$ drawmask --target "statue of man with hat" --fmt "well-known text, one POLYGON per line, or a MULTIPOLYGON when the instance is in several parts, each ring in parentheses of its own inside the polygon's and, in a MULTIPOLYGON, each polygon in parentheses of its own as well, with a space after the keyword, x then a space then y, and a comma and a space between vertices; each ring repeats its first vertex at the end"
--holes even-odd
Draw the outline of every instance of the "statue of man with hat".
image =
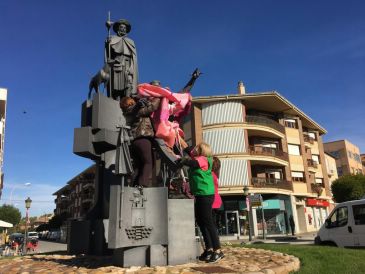
POLYGON ((131 29, 130 23, 126 19, 121 19, 114 23, 109 20, 105 23, 108 29, 108 36, 105 42, 105 65, 91 80, 90 85, 89 98, 93 88, 98 93, 98 86, 102 83, 107 82, 107 91, 108 97, 111 97, 115 99, 119 99, 126 96, 133 96, 137 94, 138 71, 137 54, 135 44, 133 40, 127 37, 127 35, 131 29), (116 34, 117 35, 110 35, 110 26, 116 34))

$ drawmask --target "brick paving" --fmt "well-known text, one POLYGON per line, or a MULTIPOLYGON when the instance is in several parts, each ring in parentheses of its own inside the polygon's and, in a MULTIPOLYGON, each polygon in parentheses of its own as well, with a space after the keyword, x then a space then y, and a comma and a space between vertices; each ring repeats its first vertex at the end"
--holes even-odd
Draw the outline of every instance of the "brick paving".
POLYGON ((206 271, 200 268, 201 272, 193 269, 194 267, 207 267, 217 266, 234 271, 234 273, 269 274, 284 274, 299 270, 300 263, 298 258, 292 256, 277 252, 259 249, 239 247, 232 247, 228 246, 223 248, 226 257, 215 263, 209 263, 199 262, 173 266, 141 267, 134 267, 124 268, 111 266, 111 257, 80 256, 64 255, 45 255, 39 254, 9 259, 5 258, 0 260, 0 274, 6 274, 11 273, 28 274, 37 273, 42 274, 49 273, 82 274, 123 273, 148 274, 152 273, 171 274, 208 273, 208 267, 206 271))

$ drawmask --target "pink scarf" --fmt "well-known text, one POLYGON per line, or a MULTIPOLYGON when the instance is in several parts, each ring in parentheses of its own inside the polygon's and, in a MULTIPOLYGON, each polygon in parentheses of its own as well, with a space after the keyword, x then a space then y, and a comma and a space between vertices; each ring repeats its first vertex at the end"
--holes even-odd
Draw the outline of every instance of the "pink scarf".
POLYGON ((155 131, 155 136, 164 140, 167 145, 171 148, 173 147, 178 134, 183 137, 184 135, 183 131, 179 128, 179 123, 175 121, 171 122, 168 120, 170 115, 174 115, 177 121, 187 114, 189 112, 191 103, 191 98, 190 93, 174 93, 167 89, 149 84, 145 83, 138 85, 137 89, 140 97, 156 97, 161 98, 160 106, 159 109, 152 114, 152 118, 154 123, 155 131))

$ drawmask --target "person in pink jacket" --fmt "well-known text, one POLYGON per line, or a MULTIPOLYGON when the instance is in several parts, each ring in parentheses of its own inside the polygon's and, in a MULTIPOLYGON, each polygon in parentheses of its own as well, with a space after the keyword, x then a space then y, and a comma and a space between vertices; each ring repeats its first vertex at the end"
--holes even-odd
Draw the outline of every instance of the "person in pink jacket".
POLYGON ((215 195, 214 193, 214 198, 212 206, 212 211, 213 219, 215 222, 216 226, 219 231, 219 215, 218 211, 222 204, 222 200, 218 190, 219 188, 218 182, 220 173, 221 163, 219 159, 219 158, 214 156, 213 158, 212 169, 212 173, 214 185, 215 195))
POLYGON ((212 171, 214 186, 215 191, 213 204, 212 207, 213 211, 220 208, 222 204, 222 200, 219 194, 218 189, 219 188, 218 183, 220 171, 221 163, 219 159, 219 158, 214 156, 213 158, 212 171))

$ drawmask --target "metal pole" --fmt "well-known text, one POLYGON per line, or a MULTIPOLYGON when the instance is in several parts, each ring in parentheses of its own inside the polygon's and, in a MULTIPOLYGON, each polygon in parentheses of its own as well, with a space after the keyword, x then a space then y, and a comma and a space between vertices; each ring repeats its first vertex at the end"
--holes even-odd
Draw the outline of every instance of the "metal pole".
POLYGON ((249 237, 249 241, 252 241, 251 230, 251 223, 250 219, 251 220, 250 216, 251 206, 251 202, 250 202, 248 194, 246 196, 246 203, 247 217, 248 227, 249 237))
POLYGON ((27 235, 28 229, 27 225, 28 227, 28 212, 29 214, 28 210, 29 210, 27 207, 26 212, 25 228, 25 234, 23 246, 23 254, 27 254, 27 245, 28 237, 27 235))
POLYGON ((251 219, 251 215, 252 211, 251 203, 250 202, 248 215, 249 227, 249 241, 252 241, 252 229, 251 225, 252 225, 251 219))
POLYGON ((264 210, 263 205, 261 206, 262 212, 262 220, 263 234, 263 239, 266 240, 265 225, 266 221, 265 223, 264 214, 264 210))

